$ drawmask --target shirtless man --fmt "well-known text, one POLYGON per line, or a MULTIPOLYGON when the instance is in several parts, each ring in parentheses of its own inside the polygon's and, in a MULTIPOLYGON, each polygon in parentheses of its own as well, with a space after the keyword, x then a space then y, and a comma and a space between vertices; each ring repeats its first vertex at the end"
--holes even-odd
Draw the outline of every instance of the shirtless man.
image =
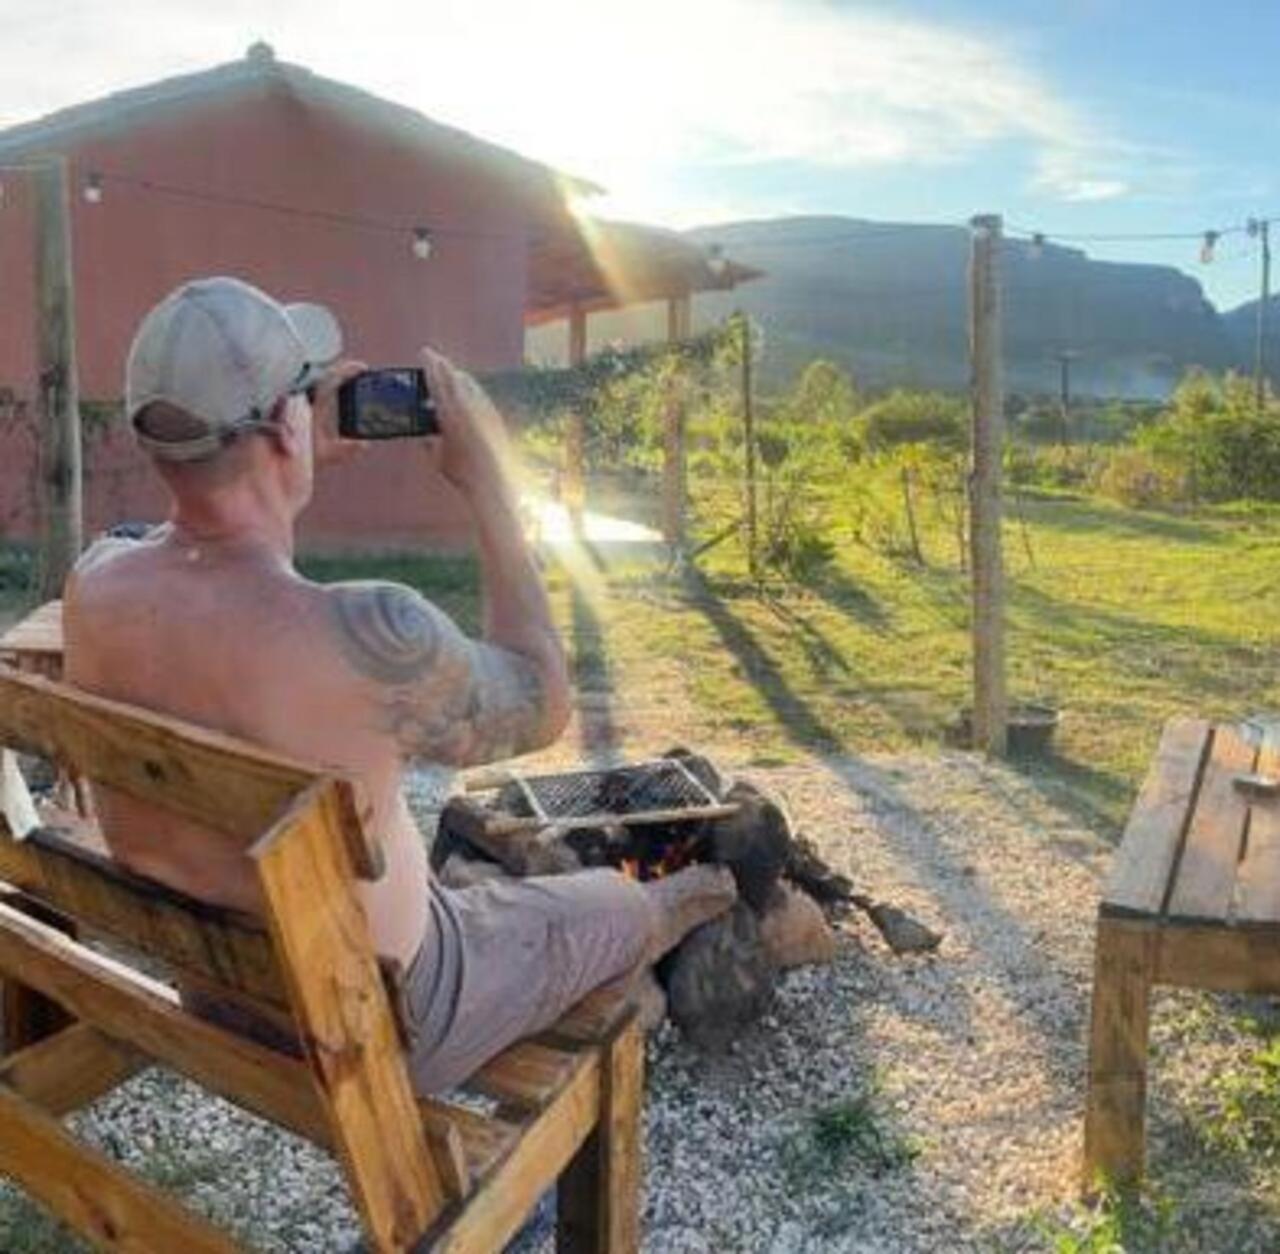
MULTIPOLYGON (((519 528, 499 418, 475 382, 435 352, 421 353, 439 415, 440 438, 405 447, 404 456, 428 457, 472 506, 486 607, 483 639, 471 640, 420 593, 392 582, 311 583, 293 568, 294 520, 312 495, 313 466, 344 450, 332 431, 336 386, 360 367, 347 361, 322 372, 342 351, 338 324, 321 306, 283 306, 238 279, 216 278, 185 284, 149 313, 137 332, 127 366, 126 415, 173 498, 170 521, 141 540, 104 539, 87 550, 67 584, 65 602, 67 679, 90 691, 172 714, 304 759, 342 767, 363 781, 388 870, 362 891, 375 947, 408 971, 414 1084, 423 1094, 449 1087, 514 1040, 547 1026, 591 989, 634 970, 733 902, 733 878, 722 868, 698 867, 649 886, 600 870, 451 891, 430 880, 425 847, 401 790, 409 761, 456 766, 506 759, 552 742, 565 725, 570 704, 565 660, 534 563, 519 528)), ((131 798, 97 790, 106 841, 122 864, 191 894, 252 912, 260 909, 256 881, 242 845, 215 831, 160 815, 131 798)))

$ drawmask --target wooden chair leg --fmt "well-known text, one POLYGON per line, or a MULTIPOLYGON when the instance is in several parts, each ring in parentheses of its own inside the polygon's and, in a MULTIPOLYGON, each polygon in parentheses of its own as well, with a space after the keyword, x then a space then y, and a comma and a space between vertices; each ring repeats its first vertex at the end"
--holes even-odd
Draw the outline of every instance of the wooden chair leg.
POLYGON ((51 1036, 74 1021, 62 1008, 41 994, 12 980, 0 980, 0 1057, 10 1054, 51 1036))
MULTIPOLYGON (((55 1002, 14 979, 0 977, 0 1058, 51 1036, 73 1022, 73 1018, 55 1002)), ((27 910, 43 921, 59 927, 70 935, 75 935, 74 925, 16 893, 6 893, 2 896, 6 902, 27 910)))
POLYGON ((601 1072, 601 1107, 599 1123, 560 1177, 558 1190, 557 1254, 636 1254, 639 1248, 639 1202, 643 1129, 641 1123, 644 1077, 644 1041, 634 1016, 604 1048, 601 1072))
POLYGON ((1157 936, 1152 927, 1100 918, 1096 944, 1087 1106, 1085 1128, 1085 1189, 1094 1188, 1100 1176, 1119 1187, 1132 1187, 1140 1181, 1145 1168, 1145 1108, 1149 1021, 1149 997, 1157 936))

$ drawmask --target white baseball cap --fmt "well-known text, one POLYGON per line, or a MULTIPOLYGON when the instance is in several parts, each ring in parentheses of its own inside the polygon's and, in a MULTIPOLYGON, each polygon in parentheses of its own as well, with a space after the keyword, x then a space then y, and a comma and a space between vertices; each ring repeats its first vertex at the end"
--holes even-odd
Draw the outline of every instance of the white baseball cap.
POLYGON ((318 304, 282 305, 254 286, 233 277, 213 277, 187 282, 147 313, 134 338, 126 365, 125 412, 140 446, 161 459, 190 462, 214 455, 234 433, 266 427, 275 403, 282 397, 304 391, 342 352, 342 331, 330 310, 318 304), (195 418, 192 429, 170 439, 138 429, 139 413, 152 402, 164 402, 195 418))

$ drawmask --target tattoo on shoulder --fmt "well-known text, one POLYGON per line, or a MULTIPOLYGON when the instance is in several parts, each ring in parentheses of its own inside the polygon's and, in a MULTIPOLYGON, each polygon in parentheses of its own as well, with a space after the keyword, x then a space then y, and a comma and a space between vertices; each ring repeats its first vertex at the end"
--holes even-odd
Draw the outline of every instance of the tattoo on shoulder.
POLYGON ((410 589, 392 584, 368 583, 348 585, 338 590, 332 601, 338 641, 345 657, 360 674, 379 682, 392 685, 409 684, 425 675, 436 662, 441 648, 441 631, 436 612, 422 597, 410 589))
POLYGON ((545 694, 539 670, 528 658, 491 644, 467 640, 451 621, 412 590, 392 584, 345 584, 333 598, 334 623, 342 653, 357 673, 378 683, 379 728, 391 736, 404 756, 457 765, 508 758, 537 747, 545 708, 545 694))

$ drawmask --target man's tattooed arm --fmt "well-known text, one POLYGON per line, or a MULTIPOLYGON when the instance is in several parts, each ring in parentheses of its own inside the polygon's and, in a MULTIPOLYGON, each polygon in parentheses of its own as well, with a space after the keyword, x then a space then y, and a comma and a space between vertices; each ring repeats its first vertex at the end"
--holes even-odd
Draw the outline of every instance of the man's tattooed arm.
POLYGON ((549 742, 543 679, 536 662, 509 650, 466 638, 445 614, 408 587, 389 583, 367 582, 336 585, 330 591, 331 621, 340 650, 354 671, 376 685, 379 727, 393 736, 403 755, 453 765, 467 765, 513 757, 549 742))

